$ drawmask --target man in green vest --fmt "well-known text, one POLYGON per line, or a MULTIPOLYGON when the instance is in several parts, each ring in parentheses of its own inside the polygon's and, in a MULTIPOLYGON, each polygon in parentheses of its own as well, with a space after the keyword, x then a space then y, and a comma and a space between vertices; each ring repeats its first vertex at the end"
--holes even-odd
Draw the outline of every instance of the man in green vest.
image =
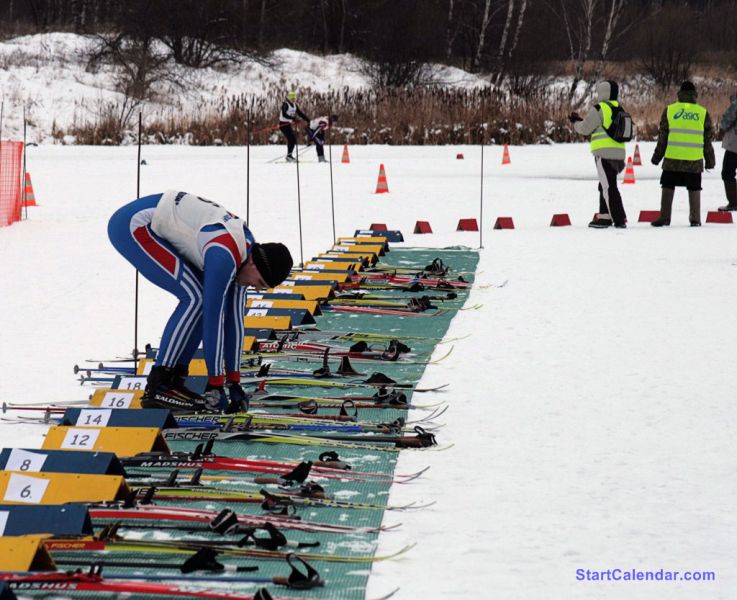
POLYGON ((655 227, 670 226, 675 187, 686 187, 689 195, 689 220, 692 227, 701 226, 700 208, 701 186, 701 174, 704 169, 712 169, 715 165, 715 157, 712 145, 713 129, 711 118, 707 110, 696 102, 697 94, 694 84, 689 81, 684 81, 678 93, 678 102, 668 105, 662 114, 659 127, 657 144, 651 162, 656 165, 665 157, 660 183, 662 189, 660 218, 650 224, 655 227))
POLYGON ((569 118, 576 132, 582 135, 590 136, 590 149, 595 159, 599 181, 599 210, 588 226, 594 228, 607 228, 613 225, 618 228, 626 228, 626 215, 617 185, 617 176, 625 167, 625 144, 617 141, 608 135, 607 130, 612 126, 613 112, 619 107, 618 96, 618 84, 613 81, 600 81, 596 87, 597 101, 583 119, 574 111, 569 118))

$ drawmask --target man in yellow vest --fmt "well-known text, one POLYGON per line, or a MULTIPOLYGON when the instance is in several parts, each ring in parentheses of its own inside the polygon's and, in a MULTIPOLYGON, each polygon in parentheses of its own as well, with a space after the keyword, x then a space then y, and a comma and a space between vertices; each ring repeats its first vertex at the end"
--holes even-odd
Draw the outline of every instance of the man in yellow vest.
POLYGON ((588 225, 593 228, 607 228, 613 225, 618 228, 626 228, 626 215, 617 185, 617 175, 624 169, 625 151, 625 144, 612 138, 606 131, 612 124, 614 110, 619 108, 617 83, 613 81, 602 81, 597 84, 596 89, 597 101, 583 119, 574 111, 569 118, 576 132, 590 137, 590 149, 595 159, 599 181, 599 211, 588 225))
POLYGON ((660 217, 650 224, 655 227, 670 226, 675 187, 686 187, 688 191, 690 212, 689 216, 690 226, 696 227, 701 225, 700 209, 701 185, 701 174, 704 169, 712 169, 715 165, 715 157, 712 145, 713 129, 711 118, 706 108, 697 103, 697 94, 694 84, 689 81, 684 81, 678 93, 678 102, 668 105, 662 114, 659 127, 657 144, 651 162, 656 165, 665 157, 660 183, 662 188, 660 217))

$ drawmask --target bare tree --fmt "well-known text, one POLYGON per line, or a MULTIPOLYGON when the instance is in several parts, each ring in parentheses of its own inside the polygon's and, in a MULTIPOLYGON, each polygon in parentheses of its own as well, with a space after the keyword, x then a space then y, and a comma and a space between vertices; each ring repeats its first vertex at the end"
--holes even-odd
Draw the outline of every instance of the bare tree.
POLYGON ((259 15, 258 34, 258 48, 263 50, 263 45, 266 11, 266 0, 261 0, 259 15))
POLYGON ((369 77, 375 89, 380 90, 391 88, 412 88, 420 86, 427 86, 433 83, 433 76, 427 65, 418 61, 408 60, 381 60, 365 62, 360 71, 369 77))
POLYGON ((343 54, 345 47, 345 34, 346 14, 348 9, 347 4, 348 0, 339 0, 340 6, 340 23, 338 43, 338 52, 343 54))
MULTIPOLYGON (((221 2, 214 0, 157 0, 150 9, 151 20, 155 23, 155 36, 163 42, 172 51, 172 56, 177 63, 194 67, 209 67, 223 62, 236 60, 240 57, 230 49, 236 38, 237 24, 221 2)), ((130 28, 122 30, 127 32, 130 28)))
POLYGON ((491 20, 491 10, 492 0, 484 0, 484 8, 479 30, 478 40, 476 50, 472 64, 472 71, 478 71, 480 67, 486 39, 486 34, 488 26, 491 20))
POLYGON ((326 3, 330 0, 319 0, 320 12, 321 12, 322 30, 323 33, 322 38, 322 51, 323 55, 327 53, 328 47, 328 42, 329 36, 328 25, 327 10, 326 3))
POLYGON ((559 10, 554 5, 549 5, 551 9, 561 20, 564 28, 569 54, 569 58, 574 64, 574 73, 573 80, 569 89, 569 101, 573 100, 580 82, 583 78, 584 66, 590 55, 596 11, 600 0, 559 0, 559 10))
POLYGON ((517 47, 521 30, 523 25, 528 4, 528 0, 521 0, 520 11, 519 11, 513 39, 507 54, 510 59, 512 57, 517 47))
POLYGON ((319 0, 322 25, 322 51, 324 55, 330 51, 343 52, 345 28, 345 17, 346 5, 345 0, 319 0))
POLYGON ((448 0, 448 8, 446 22, 446 41, 445 56, 447 61, 451 61, 457 37, 463 24, 463 11, 467 4, 466 0, 448 0))
POLYGON ((496 84, 500 84, 504 78, 507 68, 507 64, 512 57, 517 46, 521 29, 523 24, 527 7, 527 0, 520 0, 520 6, 514 31, 511 42, 507 45, 512 24, 516 0, 507 0, 507 13, 496 57, 496 72, 493 79, 496 84))
POLYGON ((641 62, 641 66, 655 81, 662 89, 666 89, 677 82, 688 78, 694 57, 692 49, 697 43, 697 37, 692 27, 693 23, 693 15, 685 6, 671 6, 663 9, 649 18, 645 32, 644 56, 641 62))
POLYGON ((505 50, 514 11, 515 4, 515 0, 507 0, 507 12, 502 33, 499 44, 496 59, 498 64, 501 64, 503 60, 505 50))
POLYGON ((604 24, 604 30, 599 57, 596 67, 596 77, 598 79, 603 69, 604 62, 608 60, 612 45, 616 39, 627 31, 631 27, 632 23, 626 25, 622 22, 622 18, 625 13, 626 4, 626 0, 604 0, 606 18, 604 24), (606 10, 606 3, 609 2, 608 10, 606 10))

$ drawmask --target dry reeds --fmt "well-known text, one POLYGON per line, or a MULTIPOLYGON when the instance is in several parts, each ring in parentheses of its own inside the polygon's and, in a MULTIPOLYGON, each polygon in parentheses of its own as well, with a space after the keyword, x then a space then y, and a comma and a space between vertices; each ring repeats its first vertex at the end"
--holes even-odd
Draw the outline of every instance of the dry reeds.
MULTIPOLYGON (((344 89, 322 93, 302 90, 303 110, 311 117, 332 114, 339 114, 339 120, 332 132, 332 143, 412 145, 472 144, 480 142, 482 135, 487 143, 531 144, 580 141, 581 137, 574 134, 566 116, 572 111, 567 89, 561 84, 535 87, 526 91, 523 97, 498 88, 453 88, 431 87, 408 89, 344 89)), ((282 90, 274 86, 258 96, 246 95, 226 97, 198 106, 197 110, 188 114, 180 109, 144 116, 144 140, 148 143, 210 145, 244 145, 247 138, 247 122, 250 114, 252 144, 283 143, 277 127, 282 90)), ((662 91, 642 76, 634 76, 622 84, 621 98, 636 122, 638 140, 655 139, 661 113, 667 104, 676 100, 676 90, 662 91)), ((82 144, 116 143, 131 136, 122 124, 116 132, 116 120, 108 115, 102 115, 96 121, 75 125, 57 135, 71 134, 82 144)), ((700 93, 700 102, 706 106, 715 122, 728 104, 729 80, 712 75, 708 78, 694 78, 700 93)))

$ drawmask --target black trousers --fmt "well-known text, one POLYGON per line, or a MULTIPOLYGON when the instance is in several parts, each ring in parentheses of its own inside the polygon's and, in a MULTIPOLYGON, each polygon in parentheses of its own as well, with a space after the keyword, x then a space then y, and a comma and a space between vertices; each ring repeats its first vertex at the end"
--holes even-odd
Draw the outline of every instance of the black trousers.
POLYGON ((661 175, 660 182, 662 188, 669 189, 674 189, 677 187, 685 187, 690 191, 699 191, 703 188, 701 187, 702 177, 701 173, 694 173, 671 171, 664 170, 661 175))
POLYGON ((288 150, 288 154, 292 154, 293 151, 296 144, 296 136, 291 124, 285 124, 280 126, 280 128, 287 140, 288 150))
POLYGON ((724 181, 735 181, 737 170, 737 153, 727 150, 724 155, 721 176, 724 181))
POLYGON ((624 168, 624 161, 620 160, 605 159, 595 155, 595 159, 599 181, 599 214, 609 214, 612 220, 615 225, 620 225, 626 223, 626 214, 623 205, 621 196, 617 186, 617 176, 624 168))
POLYGON ((316 152, 318 157, 324 157, 324 132, 320 131, 312 136, 312 140, 315 144, 316 152))

